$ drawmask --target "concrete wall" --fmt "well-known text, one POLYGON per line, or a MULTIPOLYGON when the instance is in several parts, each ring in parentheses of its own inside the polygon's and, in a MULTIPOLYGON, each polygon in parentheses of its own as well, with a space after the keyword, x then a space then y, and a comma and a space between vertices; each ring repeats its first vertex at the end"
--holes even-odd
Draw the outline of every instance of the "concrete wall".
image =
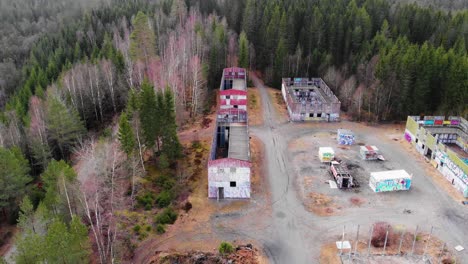
POLYGON ((251 187, 250 183, 251 169, 248 167, 226 167, 226 165, 214 165, 208 167, 208 198, 218 198, 218 193, 219 187, 224 187, 224 198, 250 198, 251 187), (229 182, 236 182, 236 187, 231 187, 229 182))

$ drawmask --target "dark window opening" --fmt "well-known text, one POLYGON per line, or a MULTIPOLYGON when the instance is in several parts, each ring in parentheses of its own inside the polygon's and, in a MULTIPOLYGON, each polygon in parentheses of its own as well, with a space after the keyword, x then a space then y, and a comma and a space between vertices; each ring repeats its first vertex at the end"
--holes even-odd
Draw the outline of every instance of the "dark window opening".
POLYGON ((310 112, 309 117, 314 117, 314 115, 315 114, 311 113, 310 112))
POLYGON ((226 95, 226 99, 230 99, 230 95, 226 95))
POLYGON ((418 139, 416 137, 415 142, 416 143, 418 143, 418 139))
POLYGON ((236 182, 235 181, 231 181, 230 183, 230 187, 236 187, 236 182))
POLYGON ((322 117, 322 114, 321 113, 317 113, 317 117, 320 117, 318 118, 322 117))
POLYGON ((430 159, 432 158, 432 150, 428 148, 427 152, 426 157, 430 159))
POLYGON ((238 105, 234 105, 234 108, 237 109, 238 107, 238 105))

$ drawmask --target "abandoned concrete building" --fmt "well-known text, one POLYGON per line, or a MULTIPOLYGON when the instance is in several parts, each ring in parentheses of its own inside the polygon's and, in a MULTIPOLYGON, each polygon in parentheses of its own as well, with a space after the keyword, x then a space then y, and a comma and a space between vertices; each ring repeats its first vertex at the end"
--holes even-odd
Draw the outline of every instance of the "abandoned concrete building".
MULTIPOLYGON (((251 187, 250 182, 251 173, 250 152, 249 136, 248 129, 248 117, 247 110, 237 106, 243 105, 227 101, 224 105, 221 99, 220 108, 218 111, 208 164, 208 197, 217 199, 232 198, 250 198, 251 187)), ((221 90, 226 87, 226 76, 233 77, 234 83, 227 85, 232 88, 224 91, 246 91, 245 70, 238 68, 232 71, 233 68, 225 69, 221 83, 221 90), (244 76, 241 83, 235 76, 241 76, 243 72, 244 76)))
POLYGON ((460 117, 451 116, 446 119, 444 116, 427 116, 423 117, 415 116, 408 116, 405 132, 405 139, 413 145, 420 154, 424 155, 431 164, 465 197, 468 197, 468 121, 460 117))
POLYGON ((320 78, 282 78, 282 94, 288 110, 289 116, 291 121, 308 121, 308 120, 333 122, 334 121, 339 121, 340 108, 341 103, 324 81, 320 78))
POLYGON ((220 87, 220 109, 230 109, 230 108, 247 110, 247 90, 246 73, 245 69, 241 68, 234 67, 232 68, 227 68, 223 70, 223 74, 220 87))

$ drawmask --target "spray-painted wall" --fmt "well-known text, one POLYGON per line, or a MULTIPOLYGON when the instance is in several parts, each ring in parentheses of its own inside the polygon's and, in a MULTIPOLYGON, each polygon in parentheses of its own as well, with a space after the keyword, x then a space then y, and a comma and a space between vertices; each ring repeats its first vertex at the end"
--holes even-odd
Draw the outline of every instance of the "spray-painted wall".
POLYGON ((371 176, 369 186, 376 192, 385 192, 392 191, 409 190, 411 185, 411 179, 408 178, 392 179, 387 180, 375 181, 371 176))
POLYGON ((466 197, 468 197, 468 164, 449 148, 445 144, 450 143, 455 144, 467 152, 465 134, 468 128, 467 120, 459 117, 449 117, 447 121, 444 116, 429 116, 422 119, 418 116, 408 116, 405 132, 405 139, 413 145, 420 154, 426 155, 431 163, 448 181, 452 183, 455 188, 466 197), (431 134, 431 129, 440 133, 435 136, 431 134), (460 129, 462 135, 457 135, 458 131, 455 129, 460 129), (431 151, 431 155, 428 155, 429 151, 431 151), (450 132, 452 128, 454 132, 450 132))

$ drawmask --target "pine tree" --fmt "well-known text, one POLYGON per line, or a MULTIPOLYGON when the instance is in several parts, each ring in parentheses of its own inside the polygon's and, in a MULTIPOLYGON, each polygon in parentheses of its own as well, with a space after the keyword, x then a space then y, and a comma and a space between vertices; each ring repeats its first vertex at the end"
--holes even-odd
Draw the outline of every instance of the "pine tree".
POLYGON ((70 200, 71 189, 69 185, 76 180, 76 173, 72 167, 62 160, 58 161, 52 160, 46 169, 41 176, 43 180, 46 193, 44 200, 44 204, 54 213, 60 215, 73 215, 72 211, 71 198, 70 200))
POLYGON ((26 191, 26 186, 32 179, 29 174, 29 166, 27 161, 21 153, 21 151, 16 147, 9 150, 1 147, 0 148, 0 208, 7 209, 14 207, 22 198, 26 191))
POLYGON ((150 22, 149 19, 143 12, 139 11, 135 17, 132 22, 134 29, 130 37, 131 41, 130 46, 130 54, 133 60, 142 60, 147 62, 150 57, 156 56, 156 38, 154 33, 150 26, 150 22))
POLYGON ((132 128, 131 127, 126 113, 124 112, 120 115, 119 125, 118 138, 120 142, 121 149, 128 155, 126 156, 130 156, 133 151, 135 147, 135 140, 132 128))
POLYGON ((18 220, 18 225, 22 230, 26 230, 32 228, 33 230, 34 226, 34 208, 32 203, 28 196, 24 196, 22 201, 20 205, 20 210, 18 220))
POLYGON ((78 217, 74 217, 71 222, 68 228, 66 224, 59 220, 53 221, 47 231, 47 234, 45 238, 46 246, 45 253, 45 257, 49 263, 85 263, 89 256, 89 245, 86 228, 80 221, 78 217))
POLYGON ((249 55, 248 51, 249 45, 246 35, 244 31, 242 31, 240 35, 239 42, 239 48, 238 63, 239 67, 247 69, 249 68, 249 55))
POLYGON ((80 138, 85 131, 84 126, 76 110, 67 108, 59 99, 53 96, 49 96, 47 101, 46 122, 49 139, 60 152, 60 157, 66 157, 74 143, 80 138))

